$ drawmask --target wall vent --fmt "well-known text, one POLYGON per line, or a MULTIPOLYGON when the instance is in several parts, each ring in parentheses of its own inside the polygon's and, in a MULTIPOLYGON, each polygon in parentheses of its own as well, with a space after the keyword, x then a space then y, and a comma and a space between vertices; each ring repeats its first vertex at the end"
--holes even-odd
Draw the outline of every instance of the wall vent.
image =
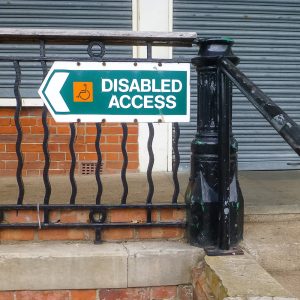
MULTIPOLYGON (((80 174, 83 175, 95 175, 97 162, 93 161, 88 161, 90 162, 81 162, 80 165, 80 174)), ((103 164, 101 164, 100 171, 101 174, 102 172, 103 164)))

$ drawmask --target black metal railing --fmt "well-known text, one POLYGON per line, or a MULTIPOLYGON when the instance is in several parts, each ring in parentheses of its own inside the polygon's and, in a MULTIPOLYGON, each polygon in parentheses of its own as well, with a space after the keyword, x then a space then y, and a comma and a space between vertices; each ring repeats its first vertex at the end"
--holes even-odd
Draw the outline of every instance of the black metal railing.
POLYGON ((36 205, 23 203, 26 186, 24 186, 22 172, 24 164, 22 150, 23 136, 21 112, 22 108, 22 95, 20 88, 22 77, 22 68, 19 63, 30 62, 39 63, 44 79, 46 76, 50 65, 54 60, 67 61, 99 61, 104 63, 108 61, 147 62, 167 63, 180 62, 190 62, 182 58, 176 59, 156 59, 152 57, 152 47, 157 46, 167 46, 190 47, 194 44, 197 37, 195 33, 152 33, 95 31, 73 30, 19 29, 0 29, 0 43, 29 44, 38 44, 40 48, 39 56, 25 56, 21 55, 13 56, 7 55, 0 57, 0 62, 8 62, 13 63, 15 71, 14 93, 16 100, 15 116, 14 116, 17 133, 16 146, 16 151, 18 162, 16 173, 16 178, 18 185, 18 195, 16 204, 0 204, 1 215, 8 210, 43 210, 44 218, 38 223, 18 223, 8 224, 1 221, 0 228, 95 228, 95 239, 98 244, 101 240, 101 229, 112 227, 149 227, 153 226, 164 227, 184 227, 186 222, 153 222, 152 211, 157 208, 185 208, 185 203, 178 203, 179 190, 178 169, 180 158, 178 147, 178 141, 180 133, 178 122, 173 125, 174 136, 173 143, 173 150, 174 154, 173 169, 174 193, 168 204, 153 204, 154 185, 152 172, 155 159, 152 146, 154 135, 154 127, 152 123, 148 123, 149 134, 147 144, 149 159, 147 174, 148 190, 144 204, 128 204, 127 199, 129 188, 127 181, 128 156, 127 149, 128 127, 126 123, 121 123, 122 131, 121 151, 123 158, 123 162, 120 174, 123 189, 120 204, 106 205, 101 202, 103 188, 100 171, 103 163, 100 140, 102 132, 102 122, 96 123, 95 150, 97 157, 95 180, 97 184, 97 192, 94 204, 83 204, 77 203, 77 185, 75 176, 76 164, 76 153, 74 148, 76 133, 76 123, 70 123, 69 152, 71 156, 71 163, 69 171, 69 178, 71 189, 71 195, 68 204, 51 204, 51 196, 52 190, 49 172, 51 165, 51 153, 48 148, 50 133, 49 126, 47 122, 48 114, 47 108, 44 106, 42 110, 43 140, 42 144, 44 158, 43 181, 45 190, 43 204, 36 205), (107 210, 120 209, 141 208, 146 210, 147 219, 145 223, 107 223, 107 210), (75 210, 86 209, 90 210, 88 223, 51 223, 49 216, 51 211, 56 209, 63 210, 75 210), (147 50, 147 58, 136 58, 120 57, 106 58, 106 45, 129 46, 145 46, 147 50), (66 56, 62 57, 47 55, 47 45, 86 45, 87 57, 66 56))
POLYGON ((190 242, 198 246, 209 246, 207 253, 212 255, 239 253, 238 249, 232 248, 243 238, 243 199, 237 176, 237 143, 232 134, 232 83, 237 86, 296 152, 300 154, 300 127, 235 66, 239 60, 232 52, 231 48, 233 41, 226 39, 218 39, 198 40, 195 33, 143 33, 125 32, 42 30, 2 29, 0 33, 0 43, 38 43, 40 48, 39 56, 11 56, 0 57, 0 61, 13 63, 15 74, 14 92, 16 100, 16 106, 14 118, 17 131, 16 150, 18 161, 16 176, 18 187, 17 204, 0 205, 1 219, 5 210, 44 210, 44 219, 38 223, 22 223, 6 224, 0 221, 0 228, 24 227, 41 228, 95 228, 96 243, 101 241, 101 229, 112 227, 183 227, 187 225, 187 234, 190 242), (178 149, 180 130, 178 122, 173 124, 173 195, 167 204, 153 204, 153 197, 155 188, 153 177, 154 154, 153 149, 154 127, 152 123, 148 123, 148 137, 147 146, 149 159, 147 171, 148 190, 143 204, 128 204, 127 200, 129 188, 127 180, 128 155, 127 151, 128 125, 124 123, 121 124, 123 134, 121 144, 123 162, 120 174, 123 190, 119 204, 102 204, 103 187, 100 172, 103 163, 101 149, 102 122, 96 123, 95 148, 97 159, 95 178, 97 185, 97 193, 94 204, 77 204, 77 187, 75 175, 76 157, 74 146, 76 134, 76 123, 70 123, 69 151, 71 156, 69 176, 72 193, 68 204, 51 204, 51 182, 49 178, 49 169, 51 165, 51 153, 48 148, 50 132, 47 122, 47 108, 42 109, 44 167, 43 172, 43 179, 45 191, 43 205, 23 204, 25 190, 22 175, 23 164, 22 147, 23 137, 21 117, 22 101, 20 87, 22 73, 21 62, 39 62, 44 78, 49 64, 58 58, 47 55, 46 44, 85 44, 89 57, 65 57, 58 60, 73 61, 100 61, 104 63, 109 61, 152 62, 162 63, 179 62, 190 62, 196 67, 198 95, 197 100, 197 133, 192 143, 191 173, 189 185, 186 192, 185 203, 178 203, 179 190, 178 169, 180 162, 180 155, 178 149), (152 57, 152 46, 189 47, 200 44, 199 54, 191 61, 185 58, 171 59, 156 59, 152 57), (121 208, 145 208, 147 218, 145 223, 111 223, 106 221, 107 211, 121 208), (52 223, 49 218, 50 211, 55 210, 77 210, 90 209, 89 223, 52 223), (105 45, 130 46, 145 46, 147 50, 147 58, 124 58, 120 57, 106 58, 105 45), (187 208, 187 222, 153 222, 153 211, 157 208, 187 208))

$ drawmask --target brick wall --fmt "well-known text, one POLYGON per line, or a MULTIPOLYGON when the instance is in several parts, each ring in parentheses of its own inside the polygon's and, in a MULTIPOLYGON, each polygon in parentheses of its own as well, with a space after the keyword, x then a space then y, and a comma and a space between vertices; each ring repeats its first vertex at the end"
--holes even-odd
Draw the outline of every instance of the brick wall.
MULTIPOLYGON (((41 108, 32 108, 24 107, 21 113, 21 123, 23 131, 23 138, 22 149, 24 161, 23 175, 42 175, 44 164, 44 157, 42 148, 43 136, 42 116, 41 108)), ((16 175, 17 157, 15 151, 15 145, 17 134, 14 121, 15 108, 0 108, 0 176, 7 176, 16 175)), ((70 133, 69 124, 55 122, 49 114, 48 121, 50 134, 49 141, 49 149, 51 157, 50 174, 68 174, 70 166, 71 157, 69 151, 69 145, 70 133)), ((101 148, 103 163, 103 171, 109 173, 117 172, 121 167, 123 162, 123 158, 121 150, 122 128, 119 123, 109 123, 102 126, 101 148)), ((81 162, 97 161, 97 157, 95 149, 95 142, 96 128, 94 123, 76 123, 77 131, 75 146, 77 165, 77 173, 81 162)), ((128 171, 134 171, 138 170, 138 126, 135 124, 128 124, 129 134, 127 142, 127 148, 129 161, 128 166, 128 171)))
MULTIPOLYGON (((10 228, 8 229, 0 229, 0 242, 19 241, 33 241, 56 240, 79 240, 92 241, 96 238, 94 229, 66 228, 37 229, 31 228, 10 228)), ((107 228, 102 230, 102 241, 113 242, 156 239, 181 240, 185 235, 185 229, 177 227, 145 227, 137 228, 131 227, 121 228, 118 227, 114 228, 107 228)), ((126 209, 114 209, 108 210, 106 223, 146 223, 146 210, 138 208, 130 208, 126 209)), ((61 224, 68 223, 89 223, 89 210, 66 210, 62 211, 56 210, 50 211, 50 223, 57 223, 61 224)), ((185 209, 179 208, 163 208, 159 209, 153 209, 152 214, 152 220, 154 223, 161 222, 184 222, 186 215, 185 209)), ((19 211, 11 210, 4 212, 4 218, 3 223, 7 224, 26 223, 38 223, 38 218, 37 211, 31 210, 21 210, 19 211)), ((43 220, 43 211, 41 210, 39 214, 39 218, 42 223, 43 220)))
POLYGON ((148 287, 131 288, 113 289, 83 290, 63 290, 41 291, 4 291, 0 292, 0 300, 118 300, 189 300, 193 300, 193 291, 191 285, 180 285, 178 286, 170 286, 148 287))

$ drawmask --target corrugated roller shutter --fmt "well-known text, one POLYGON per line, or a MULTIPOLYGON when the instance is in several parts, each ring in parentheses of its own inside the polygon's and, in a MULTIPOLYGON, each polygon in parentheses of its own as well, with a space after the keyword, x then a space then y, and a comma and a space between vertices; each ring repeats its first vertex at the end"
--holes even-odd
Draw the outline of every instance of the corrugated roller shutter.
MULTIPOLYGON (((230 37, 235 40, 234 51, 241 59, 240 68, 245 73, 269 96, 289 114, 296 122, 300 123, 300 2, 296 0, 254 0, 250 2, 234 0, 230 1, 174 0, 174 31, 197 31, 200 37, 230 37)), ((300 159, 278 135, 240 92, 234 89, 233 120, 234 133, 239 143, 239 169, 285 169, 300 168, 300 159)), ((183 166, 189 163, 190 157, 190 150, 189 145, 195 133, 196 94, 195 77, 192 77, 192 86, 193 101, 192 110, 192 123, 187 125, 182 124, 182 133, 180 143, 183 166)), ((195 55, 196 49, 186 51, 175 49, 174 55, 195 55)))
MULTIPOLYGON (((132 30, 132 0, 98 0, 94 1, 72 0, 68 1, 54 0, 12 0, 8 1, 4 0, 0 0, 0 27, 44 28, 101 29, 132 30)), ((21 63, 22 75, 21 93, 22 97, 37 97, 37 89, 41 82, 42 78, 40 63, 30 63, 21 63)), ((1 98, 14 97, 13 90, 13 85, 15 76, 13 67, 11 63, 0 63, 0 90, 1 98)), ((57 57, 57 59, 65 57, 87 57, 87 46, 56 46, 46 45, 46 54, 57 57)), ((39 57, 39 45, 0 45, 0 56, 16 56, 20 55, 30 57, 35 56, 39 57)), ((132 55, 131 47, 108 47, 106 53, 106 57, 122 56, 127 57, 132 55)))

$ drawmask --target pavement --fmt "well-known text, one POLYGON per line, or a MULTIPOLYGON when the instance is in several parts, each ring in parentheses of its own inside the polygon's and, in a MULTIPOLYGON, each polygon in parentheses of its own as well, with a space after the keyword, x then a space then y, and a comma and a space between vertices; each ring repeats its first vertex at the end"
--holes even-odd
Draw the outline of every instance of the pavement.
MULTIPOLYGON (((300 298, 300 173, 298 169, 288 171, 239 171, 240 184, 245 201, 245 226, 243 248, 249 253, 279 282, 296 297, 300 298)), ((129 186, 128 203, 145 203, 147 195, 148 187, 146 174, 140 173, 130 173, 127 177, 129 186)), ((171 173, 154 173, 153 177, 155 188, 153 203, 170 203, 174 191, 171 173)), ((115 204, 120 203, 122 192, 122 184, 119 175, 102 175, 103 189, 102 203, 109 204, 115 204)), ((76 176, 78 191, 76 203, 80 204, 89 203, 94 203, 97 191, 97 185, 94 176, 76 176)), ((52 193, 50 203, 54 204, 63 203, 68 203, 71 192, 68 176, 51 176, 52 193)), ((25 184, 25 194, 24 203, 43 203, 44 189, 42 177, 28 177, 23 179, 25 184)), ((0 177, 0 204, 16 204, 18 189, 15 177, 0 177)), ((184 202, 184 194, 188 181, 189 173, 179 173, 180 191, 178 202, 184 202)))

